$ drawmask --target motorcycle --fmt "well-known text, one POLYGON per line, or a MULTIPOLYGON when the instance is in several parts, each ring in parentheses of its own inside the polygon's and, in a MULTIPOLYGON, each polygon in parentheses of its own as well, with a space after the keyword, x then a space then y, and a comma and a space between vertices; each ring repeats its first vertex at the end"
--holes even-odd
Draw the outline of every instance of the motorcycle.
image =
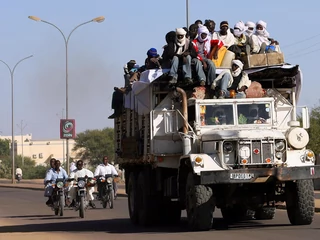
POLYGON ((19 183, 22 178, 21 174, 16 174, 16 179, 19 183))
POLYGON ((65 185, 64 179, 61 179, 57 178, 55 184, 52 184, 53 189, 52 196, 51 196, 53 204, 52 205, 52 210, 54 211, 55 215, 59 215, 60 212, 60 216, 63 216, 65 200, 65 193, 64 189, 65 185))
POLYGON ((111 174, 107 174, 104 176, 99 176, 97 180, 97 184, 99 184, 101 193, 100 194, 100 200, 103 207, 104 208, 106 208, 108 203, 111 210, 114 206, 114 202, 115 196, 113 186, 113 175, 111 174))
MULTIPOLYGON (((84 218, 84 213, 86 209, 87 209, 89 205, 89 201, 87 198, 87 187, 92 187, 95 185, 95 181, 94 179, 89 177, 85 178, 86 177, 82 177, 77 179, 77 182, 74 183, 74 187, 77 188, 77 192, 75 201, 76 203, 75 210, 78 211, 79 209, 79 216, 82 218, 84 218)), ((72 179, 68 180, 70 181, 74 180, 72 179)), ((92 207, 95 208, 94 204, 92 207)))

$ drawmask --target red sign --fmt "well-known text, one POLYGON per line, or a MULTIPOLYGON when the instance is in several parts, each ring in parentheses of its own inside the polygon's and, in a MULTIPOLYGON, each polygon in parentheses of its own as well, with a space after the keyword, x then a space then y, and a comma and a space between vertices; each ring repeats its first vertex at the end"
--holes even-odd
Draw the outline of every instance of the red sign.
POLYGON ((60 119, 60 138, 63 139, 74 139, 76 137, 75 134, 75 120, 73 119, 60 119))

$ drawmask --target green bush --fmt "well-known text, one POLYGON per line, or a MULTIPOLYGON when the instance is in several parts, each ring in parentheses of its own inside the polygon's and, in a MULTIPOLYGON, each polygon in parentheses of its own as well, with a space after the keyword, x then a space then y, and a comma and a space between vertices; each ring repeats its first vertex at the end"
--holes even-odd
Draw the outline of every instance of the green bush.
MULTIPOLYGON (((15 157, 15 168, 19 167, 22 169, 23 179, 40 179, 45 177, 46 172, 49 167, 47 166, 36 165, 35 161, 33 160, 29 157, 24 157, 24 163, 22 166, 22 157, 19 155, 15 157)), ((10 156, 5 156, 7 157, 1 157, 2 162, 0 168, 0 178, 11 178, 12 176, 12 161, 10 156)))

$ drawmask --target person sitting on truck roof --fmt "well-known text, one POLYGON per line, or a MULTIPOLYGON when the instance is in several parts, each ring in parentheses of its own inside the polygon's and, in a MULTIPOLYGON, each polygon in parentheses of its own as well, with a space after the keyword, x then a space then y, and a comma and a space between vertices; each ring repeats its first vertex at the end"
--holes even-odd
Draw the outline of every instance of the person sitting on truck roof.
POLYGON ((197 25, 203 25, 203 22, 200 20, 196 20, 195 23, 197 25))
POLYGON ((245 23, 245 25, 247 28, 246 32, 245 32, 248 37, 250 38, 254 32, 254 30, 256 26, 256 24, 254 22, 248 21, 245 23))
POLYGON ((199 26, 196 24, 191 24, 189 27, 189 39, 192 41, 198 37, 198 34, 197 36, 199 26))
POLYGON ((219 49, 223 46, 222 41, 215 39, 216 40, 211 40, 209 31, 206 26, 200 26, 198 30, 198 38, 192 41, 195 49, 198 53, 197 58, 192 59, 193 63, 195 64, 196 70, 201 86, 207 85, 211 85, 216 77, 216 67, 213 61, 209 58, 210 52, 215 60, 217 58, 219 49), (207 72, 207 78, 205 73, 205 71, 207 72))
POLYGON ((197 55, 192 43, 189 39, 186 38, 186 31, 182 28, 177 28, 176 31, 176 37, 174 46, 173 51, 169 52, 168 55, 171 60, 171 68, 169 74, 169 83, 171 84, 175 84, 177 83, 178 75, 178 70, 180 63, 182 66, 184 79, 187 84, 191 84, 193 83, 192 79, 191 64, 191 60, 192 58, 196 58, 197 55))
POLYGON ((235 91, 235 97, 238 98, 246 98, 245 90, 251 85, 251 79, 250 81, 248 75, 246 72, 242 71, 243 69, 243 63, 239 60, 233 60, 232 63, 231 75, 229 70, 226 70, 219 74, 211 86, 211 89, 215 90, 215 93, 214 98, 224 99, 226 97, 230 97, 230 92, 231 90, 235 91))
POLYGON ((279 45, 278 42, 271 38, 269 38, 270 35, 266 28, 267 27, 267 23, 261 20, 256 23, 256 30, 254 34, 250 37, 249 43, 251 47, 251 53, 255 54, 260 53, 267 53, 276 51, 276 45, 279 45))
POLYGON ((230 46, 234 45, 235 41, 234 35, 231 32, 229 28, 229 25, 227 21, 222 21, 220 24, 220 31, 218 32, 214 32, 212 38, 213 39, 217 39, 222 41, 225 47, 229 48, 230 46))
POLYGON ((212 20, 208 19, 210 20, 205 20, 204 26, 206 26, 209 31, 210 35, 211 40, 215 31, 215 29, 216 23, 212 20))
POLYGON ((247 28, 243 22, 241 20, 234 25, 234 32, 233 34, 235 38, 235 44, 231 46, 230 46, 228 50, 234 52, 236 57, 237 58, 239 58, 242 57, 240 56, 245 54, 250 55, 250 50, 249 39, 250 38, 245 35, 245 30, 246 32, 247 28))
POLYGON ((145 69, 161 69, 161 67, 160 60, 161 62, 160 56, 157 52, 157 49, 155 48, 150 48, 147 52, 147 57, 145 61, 145 69))
POLYGON ((171 56, 172 52, 174 52, 174 48, 176 36, 176 32, 175 31, 171 31, 166 34, 165 39, 167 44, 163 47, 163 52, 161 57, 162 59, 162 67, 163 69, 167 69, 171 68, 171 61, 172 57, 171 56))

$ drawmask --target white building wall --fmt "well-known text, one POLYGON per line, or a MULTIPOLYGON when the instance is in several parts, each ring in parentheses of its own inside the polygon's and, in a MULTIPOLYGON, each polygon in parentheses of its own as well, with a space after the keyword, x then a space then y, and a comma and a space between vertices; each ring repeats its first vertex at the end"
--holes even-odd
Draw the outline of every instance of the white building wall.
MULTIPOLYGON (((29 157, 34 160, 35 160, 37 165, 43 165, 47 159, 53 157, 63 162, 66 151, 66 140, 60 139, 56 139, 32 140, 32 134, 28 134, 23 136, 19 135, 15 136, 16 147, 16 151, 17 155, 21 155, 29 157)), ((75 143, 74 139, 69 139, 69 156, 72 158, 76 158, 76 152, 72 151, 75 143)), ((11 141, 11 136, 1 136, 0 134, 0 139, 10 139, 11 141)))

